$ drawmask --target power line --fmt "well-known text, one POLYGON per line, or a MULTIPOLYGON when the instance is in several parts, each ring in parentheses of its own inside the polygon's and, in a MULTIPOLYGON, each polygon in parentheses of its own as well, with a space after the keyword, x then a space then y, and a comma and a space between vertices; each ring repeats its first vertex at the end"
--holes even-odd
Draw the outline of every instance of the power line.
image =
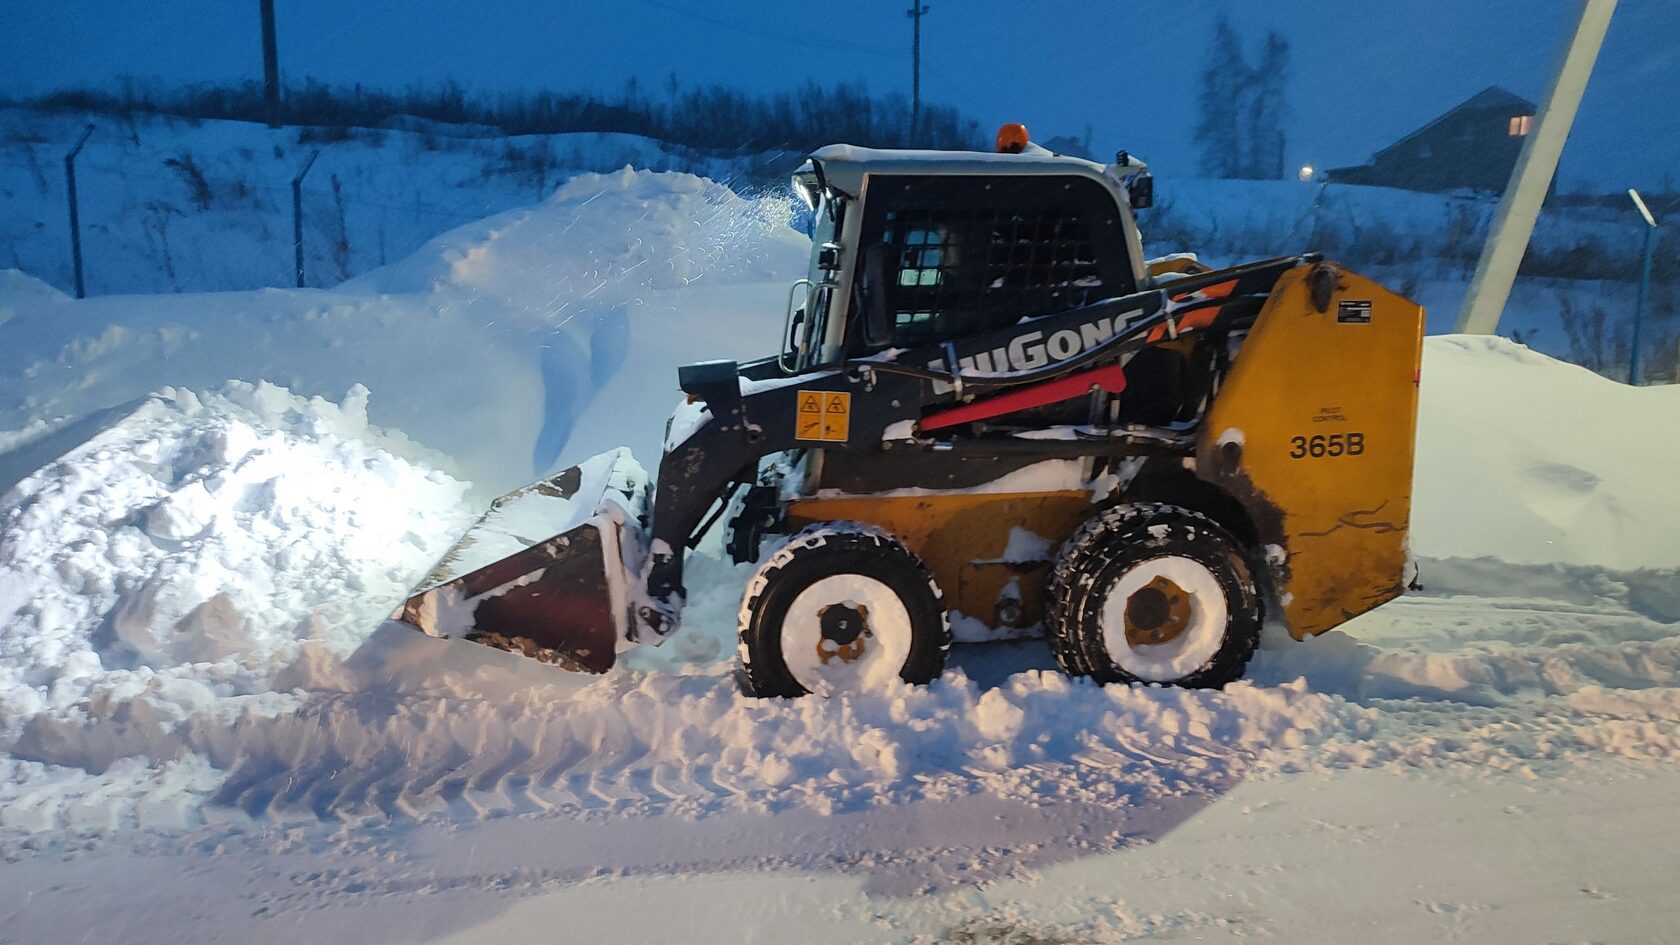
POLYGON ((656 0, 638 0, 643 4, 695 20, 761 38, 783 43, 814 48, 863 53, 882 56, 897 57, 904 53, 903 49, 891 49, 841 41, 822 41, 798 38, 759 29, 708 15, 656 0))
POLYGON ((956 79, 952 74, 930 66, 924 66, 924 71, 941 81, 946 89, 942 96, 975 112, 977 118, 989 112, 996 106, 990 104, 979 104, 983 96, 977 96, 973 88, 967 85, 965 80, 956 79))

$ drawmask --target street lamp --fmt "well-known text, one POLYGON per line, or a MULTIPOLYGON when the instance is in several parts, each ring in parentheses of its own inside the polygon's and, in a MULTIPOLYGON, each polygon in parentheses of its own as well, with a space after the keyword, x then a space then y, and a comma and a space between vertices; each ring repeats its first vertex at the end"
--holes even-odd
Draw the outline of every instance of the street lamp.
POLYGON ((1642 272, 1637 298, 1631 338, 1630 365, 1628 383, 1636 386, 1639 382, 1640 346, 1640 334, 1643 312, 1648 292, 1648 285, 1652 267, 1655 237, 1659 224, 1636 189, 1630 188, 1627 192, 1647 225, 1645 233, 1642 272))

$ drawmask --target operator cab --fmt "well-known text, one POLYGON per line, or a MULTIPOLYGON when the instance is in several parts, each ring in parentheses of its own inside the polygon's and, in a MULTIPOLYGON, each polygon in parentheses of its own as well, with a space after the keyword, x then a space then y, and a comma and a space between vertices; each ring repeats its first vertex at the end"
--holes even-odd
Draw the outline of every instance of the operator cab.
POLYGON ((794 187, 815 213, 810 275, 791 288, 779 366, 787 374, 882 351, 953 340, 1030 318, 1134 293, 1148 281, 1132 208, 1149 205, 1153 188, 1145 165, 1122 152, 1113 166, 1055 154, 1025 142, 1025 129, 1016 124, 999 133, 1000 153, 869 149, 835 144, 818 150, 794 176, 794 187))
MULTIPOLYGON (((810 275, 796 283, 789 295, 779 367, 786 375, 892 350, 939 344, 1003 328, 1021 321, 1133 294, 1150 284, 1133 210, 1151 205, 1154 187, 1146 165, 1122 151, 1111 166, 1053 153, 1028 142, 1023 126, 1007 125, 998 133, 998 153, 867 149, 840 144, 818 149, 793 177, 793 186, 815 213, 810 275)), ((1128 422, 1167 426, 1179 417, 1186 364, 1178 352, 1154 351, 1139 366, 1140 383, 1123 407, 1128 422)), ((972 371, 1005 372, 1033 369, 1043 352, 1001 349, 976 356, 972 371)), ((1070 415, 1020 417, 1029 424, 1084 421, 1077 403, 1052 412, 1070 415)))

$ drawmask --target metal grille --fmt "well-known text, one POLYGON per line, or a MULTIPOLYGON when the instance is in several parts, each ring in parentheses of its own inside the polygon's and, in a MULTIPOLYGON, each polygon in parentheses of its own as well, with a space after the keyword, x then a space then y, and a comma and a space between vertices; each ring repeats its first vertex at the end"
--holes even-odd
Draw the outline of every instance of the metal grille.
POLYGON ((1061 208, 1002 209, 958 207, 906 208, 887 213, 883 236, 898 270, 889 277, 889 301, 895 316, 895 344, 912 345, 959 336, 1022 318, 1066 309, 1106 297, 1091 235, 1085 221, 1061 208))

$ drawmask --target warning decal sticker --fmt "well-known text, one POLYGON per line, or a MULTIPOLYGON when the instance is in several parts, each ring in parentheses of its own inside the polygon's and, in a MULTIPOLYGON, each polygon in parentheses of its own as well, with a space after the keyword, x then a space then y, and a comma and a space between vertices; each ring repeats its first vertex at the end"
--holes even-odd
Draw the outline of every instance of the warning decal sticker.
POLYGON ((847 393, 829 393, 824 395, 823 418, 823 440, 833 442, 845 442, 849 435, 849 410, 851 394, 847 393))
POLYGON ((850 393, 838 392, 800 391, 799 396, 795 435, 797 440, 836 442, 846 442, 849 437, 850 393))
POLYGON ((799 395, 799 405, 796 417, 796 440, 822 440, 822 394, 814 391, 802 391, 799 395))

